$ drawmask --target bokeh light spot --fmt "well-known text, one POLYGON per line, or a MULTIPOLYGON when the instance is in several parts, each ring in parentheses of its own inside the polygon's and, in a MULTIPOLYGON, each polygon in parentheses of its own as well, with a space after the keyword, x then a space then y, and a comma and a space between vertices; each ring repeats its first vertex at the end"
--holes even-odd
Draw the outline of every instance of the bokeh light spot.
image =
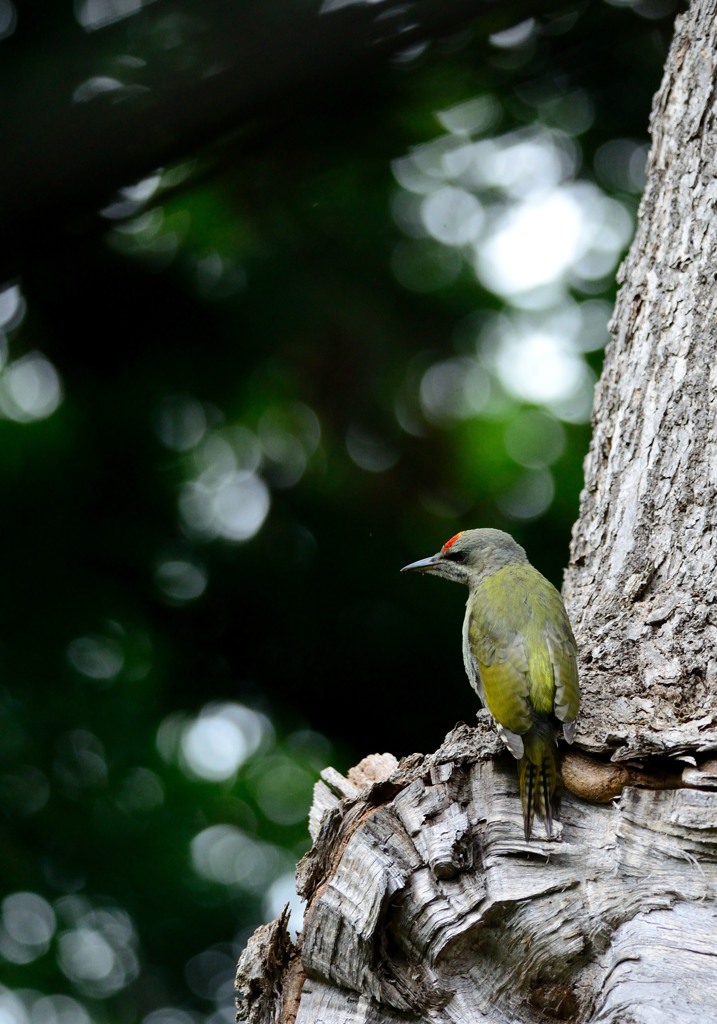
POLYGON ((193 838, 190 849, 192 863, 196 872, 209 880, 230 886, 236 886, 256 894, 263 893, 275 878, 291 868, 291 859, 287 852, 270 844, 258 841, 233 825, 220 824, 208 827, 193 838))
POLYGON ((269 512, 270 498, 268 489, 260 477, 252 476, 247 477, 239 473, 230 473, 224 477, 211 499, 213 519, 219 535, 226 539, 240 541, 249 539, 257 533, 269 512))
POLYGON ((597 178, 608 188, 638 194, 643 191, 645 182, 645 170, 648 153, 648 145, 624 138, 616 138, 603 143, 596 152, 594 159, 594 166, 597 178))
POLYGON ((509 49, 521 46, 528 42, 535 31, 536 23, 534 18, 529 18, 507 29, 489 36, 490 43, 497 48, 502 49, 509 49))
POLYGON ((263 479, 256 473, 264 458, 258 437, 240 424, 208 433, 192 452, 192 461, 199 475, 182 486, 179 499, 180 514, 188 531, 203 539, 219 538, 239 542, 246 541, 255 535, 263 524, 269 511, 271 500, 269 489, 263 479))
POLYGON ((11 0, 0 0, 0 39, 6 38, 13 34, 17 25, 17 15, 15 7, 11 0))
POLYGON ((79 24, 87 31, 94 31, 137 13, 143 6, 142 0, 75 0, 75 16, 79 24))
POLYGON ((194 776, 212 781, 221 781, 233 778, 243 763, 273 738, 273 731, 266 717, 238 703, 210 704, 192 721, 183 723, 167 745, 168 734, 164 733, 164 751, 159 742, 161 753, 167 750, 171 758, 178 757, 184 769, 194 776))
POLYGON ((486 138, 472 144, 470 169, 462 177, 475 188, 495 190, 507 200, 525 202, 549 195, 573 174, 577 160, 574 144, 562 134, 545 128, 515 131, 499 138, 486 138))
POLYGON ((383 472, 393 467, 399 459, 399 452, 394 446, 355 424, 349 427, 346 436, 346 447, 349 455, 355 464, 360 468, 373 473, 383 472))
POLYGON ((236 967, 234 957, 219 949, 214 948, 205 950, 191 958, 187 963, 185 969, 185 976, 190 987, 195 994, 201 998, 210 1000, 216 997, 217 992, 229 983, 233 983, 236 967))
POLYGON ((480 280, 497 294, 506 296, 545 285, 566 272, 581 252, 582 212, 575 200, 565 189, 559 189, 543 197, 528 200, 516 208, 512 208, 500 218, 490 236, 478 251, 476 269, 480 280))
POLYGON ((35 1001, 32 1006, 30 1024, 91 1024, 91 1019, 89 1013, 83 1005, 71 997, 63 994, 56 994, 41 997, 35 1001))
POLYGON ((210 301, 226 298, 244 289, 246 285, 246 273, 232 260, 223 256, 215 249, 196 259, 196 277, 197 289, 202 297, 210 301))
POLYGON ((258 438, 267 461, 266 470, 272 484, 277 487, 290 487, 299 482, 305 471, 310 457, 319 447, 321 436, 320 422, 313 409, 303 403, 295 402, 270 407, 260 417, 257 429, 258 438))
POLYGON ((101 681, 107 681, 115 679, 122 669, 124 664, 124 655, 121 645, 114 639, 103 635, 95 634, 80 637, 70 642, 67 649, 67 656, 70 663, 78 672, 90 679, 101 681))
POLYGON ((30 1019, 28 1011, 23 1001, 18 993, 12 992, 6 988, 0 987, 0 1024, 30 1024, 30 1019))
POLYGON ((261 773, 256 777, 255 790, 256 798, 263 812, 270 820, 283 825, 292 825, 307 819, 315 778, 301 768, 293 761, 279 754, 264 761, 261 773))
POLYGON ((547 403, 568 397, 577 390, 583 378, 585 365, 581 358, 568 346, 563 338, 547 333, 536 332, 519 338, 505 338, 497 354, 496 366, 499 377, 507 390, 520 398, 540 403, 547 403))
POLYGON ((481 95, 455 105, 447 109, 436 113, 436 117, 443 128, 455 135, 480 133, 490 128, 498 121, 501 111, 500 105, 494 97, 489 95, 481 95))
POLYGON ((250 431, 238 425, 230 431, 225 430, 210 432, 194 452, 192 461, 199 474, 199 478, 209 485, 220 479, 228 473, 237 470, 247 475, 254 473, 259 469, 262 459, 261 447, 256 436, 250 431))
POLYGON ((197 774, 206 779, 219 780, 230 778, 247 757, 247 747, 242 731, 232 722, 218 715, 197 720, 189 728, 185 734, 182 747, 186 764, 197 774))
POLYGON ((537 470, 526 472, 511 488, 497 499, 498 506, 505 515, 512 519, 519 520, 529 520, 537 518, 547 511, 553 499, 555 490, 552 476, 548 470, 537 470))
POLYGON ((191 1012, 183 1008, 177 1007, 163 1007, 151 1012, 143 1018, 142 1024, 204 1024, 205 1020, 204 1016, 196 1012, 191 1012))
POLYGON ((160 186, 162 178, 161 170, 139 181, 132 185, 126 186, 120 189, 120 194, 131 201, 138 203, 144 203, 154 195, 160 186))
POLYGON ((53 763, 54 775, 63 793, 69 798, 78 799, 88 790, 99 789, 106 785, 107 775, 107 766, 104 747, 100 739, 88 730, 76 729, 62 735, 57 743, 57 754, 53 763))
POLYGON ((20 964, 29 963, 47 951, 56 928, 55 914, 49 903, 36 893, 28 892, 18 892, 5 897, 0 906, 0 956, 11 962, 20 964))
POLYGON ((564 428, 556 418, 547 413, 536 410, 528 410, 518 415, 508 423, 505 433, 505 445, 507 453, 515 462, 529 469, 540 469, 551 464, 563 453, 566 441, 564 428))
POLYGON ((60 936, 59 962, 63 971, 68 977, 82 981, 97 981, 106 979, 112 973, 114 966, 114 957, 112 949, 103 936, 92 930, 85 928, 67 932, 60 936))
POLYGON ((420 382, 420 400, 426 418, 438 424, 447 424, 480 413, 485 407, 490 397, 491 389, 488 375, 477 359, 465 357, 458 357, 436 363, 427 369, 420 382))
POLYGON ((160 563, 155 572, 155 580, 159 589, 168 601, 175 604, 182 604, 200 597, 205 591, 208 579, 206 570, 195 563, 182 559, 168 559, 160 563))
POLYGON ((78 103, 88 102, 103 94, 120 92, 124 88, 122 82, 115 78, 108 76, 92 76, 81 83, 73 92, 73 100, 78 103))
POLYGON ((425 197, 422 204, 422 219, 429 234, 443 244, 451 246, 461 246, 477 240, 483 224, 484 216, 481 204, 475 196, 463 189, 452 186, 445 186, 425 197))
POLYGON ((195 481, 185 485, 180 496, 180 510, 185 523, 192 531, 210 538, 217 537, 232 541, 246 541, 255 535, 262 526, 270 508, 271 498, 266 484, 258 476, 232 471, 216 479, 195 481))
POLYGON ((10 330, 18 326, 22 320, 25 312, 25 302, 18 285, 10 285, 0 290, 0 327, 6 330, 10 330))
POLYGON ((0 776, 0 791, 3 796, 3 804, 10 813, 22 816, 27 816, 35 813, 45 805, 50 796, 50 789, 48 781, 44 773, 35 766, 28 764, 17 764, 0 776))
POLYGON ((136 953, 137 937, 132 920, 125 911, 115 908, 107 908, 82 910, 82 903, 66 898, 58 902, 58 908, 77 916, 76 923, 59 935, 58 963, 63 972, 83 994, 95 998, 106 998, 117 993, 128 986, 139 974, 139 964, 136 953))
POLYGON ((206 414, 202 403, 190 395, 171 395, 165 397, 158 406, 154 418, 154 429, 160 441, 171 450, 182 452, 192 449, 199 443, 205 434, 207 426, 206 414))
POLYGON ((118 808, 126 814, 148 814, 155 810, 163 804, 165 797, 164 787, 161 778, 154 772, 144 767, 138 767, 129 771, 120 784, 116 792, 115 801, 118 808))
POLYGON ((0 380, 0 409, 5 416, 18 422, 25 423, 46 418, 58 408, 62 399, 62 389, 58 373, 52 364, 38 352, 32 352, 7 365, 0 380))

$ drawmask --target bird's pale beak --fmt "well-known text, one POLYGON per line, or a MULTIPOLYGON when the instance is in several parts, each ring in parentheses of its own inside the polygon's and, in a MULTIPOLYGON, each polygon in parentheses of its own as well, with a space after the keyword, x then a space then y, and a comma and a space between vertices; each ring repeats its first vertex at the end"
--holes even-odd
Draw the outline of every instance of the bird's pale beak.
POLYGON ((436 563, 438 561, 439 555, 434 555, 429 557, 416 561, 405 566, 400 570, 401 572, 412 571, 424 572, 429 571, 436 563))

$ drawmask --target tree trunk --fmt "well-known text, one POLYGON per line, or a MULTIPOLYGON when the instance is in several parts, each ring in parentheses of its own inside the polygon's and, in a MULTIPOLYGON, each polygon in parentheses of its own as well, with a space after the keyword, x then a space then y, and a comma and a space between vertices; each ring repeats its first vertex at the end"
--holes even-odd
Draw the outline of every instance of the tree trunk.
POLYGON ((714 571, 717 549, 714 514, 717 489, 717 327, 715 294, 717 223, 713 213, 717 198, 715 104, 717 54, 714 3, 701 0, 678 22, 662 86, 654 102, 651 120, 652 144, 636 236, 620 273, 621 286, 611 327, 613 335, 596 395, 592 442, 585 466, 585 485, 564 592, 579 643, 585 694, 581 740, 587 750, 616 751, 616 758, 714 749, 717 745, 717 615, 714 571))
POLYGON ((603 375, 596 395, 593 442, 585 464, 585 484, 564 591, 580 650, 583 700, 575 751, 564 758, 565 795, 556 840, 523 841, 515 762, 503 752, 485 714, 476 729, 458 726, 434 755, 409 757, 399 765, 388 755, 369 757, 345 779, 329 768, 318 785, 310 823, 314 846, 298 869, 298 891, 307 902, 302 933, 291 943, 285 917, 257 931, 241 958, 237 976, 239 1020, 298 1024, 498 1022, 705 1022, 717 1020, 717 766, 703 756, 717 748, 716 621, 714 584, 715 540, 711 519, 717 481, 715 268, 717 264, 715 86, 717 31, 715 3, 698 0, 676 24, 675 36, 652 115, 653 142, 636 237, 625 265, 603 375))

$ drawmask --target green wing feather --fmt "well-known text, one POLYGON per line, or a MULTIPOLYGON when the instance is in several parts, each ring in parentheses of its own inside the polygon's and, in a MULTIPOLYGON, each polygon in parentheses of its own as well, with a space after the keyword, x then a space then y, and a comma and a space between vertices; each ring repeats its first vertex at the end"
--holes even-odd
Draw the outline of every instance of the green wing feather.
POLYGON ((469 633, 471 647, 481 680, 486 706, 498 723, 512 732, 521 735, 529 729, 532 722, 532 715, 529 700, 529 665, 524 643, 519 634, 513 634, 509 637, 499 635, 503 626, 488 615, 478 615, 474 613, 471 618, 469 633))
POLYGON ((579 695, 576 646, 561 597, 551 583, 529 564, 507 566, 483 580, 472 596, 470 604, 469 641, 484 690, 486 704, 498 723, 520 735, 529 729, 535 714, 554 715, 562 722, 572 722, 579 711, 579 695))

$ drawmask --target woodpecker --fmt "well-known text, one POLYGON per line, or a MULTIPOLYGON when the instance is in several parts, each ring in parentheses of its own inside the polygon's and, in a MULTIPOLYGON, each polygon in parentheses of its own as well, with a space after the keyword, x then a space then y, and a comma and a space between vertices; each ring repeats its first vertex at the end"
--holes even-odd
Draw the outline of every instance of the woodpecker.
POLYGON ((557 753, 557 737, 560 726, 566 742, 573 743, 580 701, 576 644, 564 604, 558 590, 529 562, 525 550, 507 533, 494 529, 472 529, 457 533, 434 555, 408 564, 400 571, 432 574, 467 585, 469 590, 463 627, 463 660, 470 683, 495 720, 498 734, 517 760, 525 839, 529 842, 536 812, 543 819, 549 839, 559 794, 560 780, 557 753))

